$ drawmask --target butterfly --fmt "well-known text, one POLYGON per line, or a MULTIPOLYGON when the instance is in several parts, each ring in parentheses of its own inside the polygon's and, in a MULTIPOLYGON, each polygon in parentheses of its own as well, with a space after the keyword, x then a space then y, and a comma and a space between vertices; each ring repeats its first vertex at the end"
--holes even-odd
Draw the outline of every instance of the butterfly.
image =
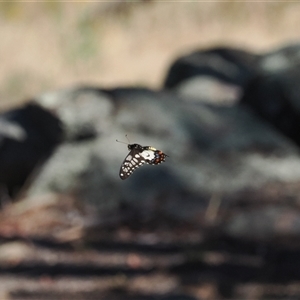
POLYGON ((133 172, 135 170, 146 163, 152 165, 157 165, 165 161, 165 158, 169 155, 167 155, 160 150, 158 150, 151 146, 142 146, 138 144, 128 144, 128 150, 130 150, 129 154, 127 155, 122 164, 120 170, 119 175, 122 180, 127 179, 133 172))

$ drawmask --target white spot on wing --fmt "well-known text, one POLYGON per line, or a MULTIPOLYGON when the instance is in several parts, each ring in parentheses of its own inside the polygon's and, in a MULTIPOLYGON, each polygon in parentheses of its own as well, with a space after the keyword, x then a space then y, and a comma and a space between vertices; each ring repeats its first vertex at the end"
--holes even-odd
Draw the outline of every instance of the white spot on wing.
POLYGON ((145 150, 139 154, 147 160, 152 160, 155 156, 153 151, 149 150, 145 150))

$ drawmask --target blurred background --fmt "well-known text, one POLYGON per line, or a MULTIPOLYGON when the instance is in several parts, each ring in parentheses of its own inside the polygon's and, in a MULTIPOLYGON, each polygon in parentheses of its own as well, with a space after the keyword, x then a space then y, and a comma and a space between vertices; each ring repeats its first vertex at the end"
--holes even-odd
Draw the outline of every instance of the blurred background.
POLYGON ((300 2, 286 1, 265 2, 261 1, 139 1, 22 2, 0 2, 0 108, 2 112, 0 119, 0 299, 11 299, 197 300, 232 299, 299 299, 300 291, 299 253, 300 217, 299 103, 300 2), (168 153, 171 159, 155 171, 146 168, 125 182, 118 178, 119 167, 127 152, 126 146, 114 142, 129 132, 139 143, 150 143, 168 153), (202 72, 194 85, 184 76, 193 78, 195 69, 202 72), (239 104, 244 102, 254 109, 254 114, 239 104), (169 72, 171 65, 180 57, 184 58, 169 72), (183 93, 185 86, 191 93, 183 93))
POLYGON ((175 1, 170 2, 145 0, 145 1, 82 2, 74 3, 48 1, 40 3, 0 2, 0 35, 1 39, 0 54, 1 61, 0 80, 0 108, 10 107, 45 91, 86 83, 103 87, 131 85, 140 85, 156 88, 161 87, 169 66, 177 57, 190 51, 222 45, 240 48, 256 52, 266 51, 298 40, 300 34, 297 29, 300 25, 299 10, 300 3, 287 1, 273 2, 254 2, 232 1, 221 2, 175 1))

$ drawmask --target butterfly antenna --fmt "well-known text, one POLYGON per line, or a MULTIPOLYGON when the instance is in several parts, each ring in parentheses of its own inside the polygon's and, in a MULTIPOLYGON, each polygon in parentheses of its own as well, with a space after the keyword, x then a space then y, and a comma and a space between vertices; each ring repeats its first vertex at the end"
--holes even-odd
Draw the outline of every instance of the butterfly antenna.
POLYGON ((127 136, 127 133, 125 136, 128 142, 129 143, 121 141, 120 141, 116 139, 116 142, 122 143, 128 145, 130 142, 127 136))
POLYGON ((120 141, 116 139, 116 142, 122 143, 128 145, 128 143, 121 141, 120 141))

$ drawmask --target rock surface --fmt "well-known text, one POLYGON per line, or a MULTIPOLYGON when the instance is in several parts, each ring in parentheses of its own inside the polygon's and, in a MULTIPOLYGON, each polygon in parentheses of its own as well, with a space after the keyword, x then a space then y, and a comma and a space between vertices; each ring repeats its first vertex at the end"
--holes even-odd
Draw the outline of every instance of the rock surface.
POLYGON ((300 163, 297 147, 245 109, 240 107, 216 107, 199 103, 189 103, 182 101, 180 97, 163 92, 156 92, 144 89, 120 89, 103 91, 91 88, 84 88, 57 92, 42 96, 35 101, 56 112, 65 125, 67 141, 57 148, 51 159, 45 164, 41 172, 27 194, 34 197, 47 193, 71 193, 74 189, 84 203, 96 207, 99 213, 103 215, 116 210, 124 204, 141 209, 141 213, 156 214, 154 207, 158 200, 162 211, 167 215, 186 220, 196 219, 207 207, 209 199, 215 194, 228 196, 245 189, 257 189, 270 182, 298 182, 300 178, 300 163), (125 145, 116 143, 116 139, 122 139, 127 134, 133 143, 155 146, 169 155, 166 162, 158 167, 146 166, 139 169, 126 181, 121 181, 118 175, 120 165, 128 151, 125 145), (88 132, 90 133, 86 139, 81 138, 88 132))

